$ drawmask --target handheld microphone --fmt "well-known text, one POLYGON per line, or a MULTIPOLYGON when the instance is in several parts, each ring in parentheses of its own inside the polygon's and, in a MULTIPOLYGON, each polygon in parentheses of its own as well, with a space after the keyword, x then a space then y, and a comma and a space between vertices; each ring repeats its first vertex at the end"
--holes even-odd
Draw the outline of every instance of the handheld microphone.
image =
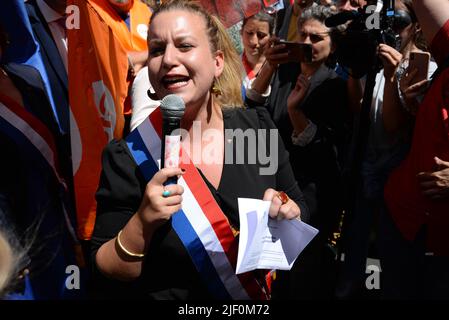
POLYGON ((325 20, 325 23, 326 27, 330 28, 338 26, 344 24, 349 21, 353 20, 360 16, 361 14, 360 12, 356 10, 351 10, 353 11, 343 11, 330 17, 325 20))
MULTIPOLYGON (((161 168, 179 167, 181 144, 181 136, 179 131, 180 127, 180 121, 184 114, 185 108, 184 100, 175 94, 171 94, 164 97, 161 101, 160 107, 162 112, 163 123, 162 128, 161 151, 161 168)), ((170 177, 165 184, 177 183, 177 177, 170 177)))

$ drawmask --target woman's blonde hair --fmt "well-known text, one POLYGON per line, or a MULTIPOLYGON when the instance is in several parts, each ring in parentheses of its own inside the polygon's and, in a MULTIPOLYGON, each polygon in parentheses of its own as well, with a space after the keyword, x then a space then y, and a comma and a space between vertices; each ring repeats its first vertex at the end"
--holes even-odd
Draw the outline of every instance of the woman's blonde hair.
POLYGON ((0 299, 4 295, 8 288, 10 284, 13 277, 17 270, 18 261, 14 255, 12 246, 10 242, 2 231, 0 231, 0 299))
MULTIPOLYGON (((34 225, 27 229, 25 233, 26 235, 21 242, 8 219, 0 219, 0 225, 1 226, 8 226, 4 228, 0 227, 0 301, 8 292, 14 292, 21 283, 23 283, 23 277, 28 271, 28 267, 30 264, 30 260, 28 254, 32 245, 34 242, 34 238, 37 234, 34 230, 34 225)), ((0 212, 0 218, 2 217, 3 212, 0 212)))
POLYGON ((194 13, 204 18, 206 24, 206 28, 212 53, 214 54, 219 51, 223 52, 224 62, 224 68, 222 74, 216 78, 213 85, 216 90, 222 93, 216 96, 221 106, 230 106, 235 107, 243 105, 242 94, 243 70, 240 58, 224 26, 217 17, 208 13, 197 1, 181 0, 169 0, 163 2, 153 13, 150 24, 159 13, 174 10, 182 10, 194 13))

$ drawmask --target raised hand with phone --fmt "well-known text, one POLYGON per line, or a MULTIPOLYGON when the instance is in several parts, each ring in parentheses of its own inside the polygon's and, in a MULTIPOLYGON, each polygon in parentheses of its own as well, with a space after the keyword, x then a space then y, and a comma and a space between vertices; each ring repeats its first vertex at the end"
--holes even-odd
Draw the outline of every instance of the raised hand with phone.
MULTIPOLYGON (((344 79, 339 78, 333 67, 327 65, 335 48, 336 30, 325 25, 325 20, 336 13, 329 7, 314 5, 303 11, 297 21, 297 38, 295 42, 286 41, 276 37, 270 38, 270 45, 266 52, 267 63, 253 83, 251 90, 257 90, 264 100, 260 99, 257 101, 249 96, 247 91, 247 103, 248 107, 264 105, 267 109, 276 125, 290 155, 290 159, 296 180, 300 181, 306 177, 306 188, 311 192, 305 195, 307 203, 316 204, 320 198, 320 205, 311 209, 317 219, 315 226, 319 229, 321 234, 316 244, 317 250, 304 260, 308 270, 300 275, 296 273, 294 281, 279 277, 278 283, 284 283, 289 288, 289 292, 295 292, 295 298, 310 296, 311 291, 314 298, 323 298, 324 292, 333 292, 332 283, 323 284, 323 288, 317 289, 315 284, 322 278, 320 271, 327 262, 328 238, 333 233, 335 221, 339 221, 342 185, 340 180, 334 177, 342 176, 340 170, 344 166, 335 155, 344 153, 343 147, 347 137, 349 124, 353 117, 348 116, 346 85, 344 79), (263 81, 267 81, 260 91, 255 87, 263 81), (271 70, 271 74, 265 72, 271 70)), ((299 270, 292 270, 293 274, 299 270)))
POLYGON ((385 130, 390 133, 398 131, 407 126, 410 120, 410 116, 415 116, 421 101, 420 96, 422 97, 428 86, 428 75, 436 65, 430 61, 430 57, 420 25, 417 20, 410 1, 402 0, 396 2, 396 11, 408 19, 402 19, 407 23, 397 23, 395 26, 395 32, 400 36, 401 42, 401 46, 398 51, 384 44, 380 45, 379 50, 379 55, 383 63, 384 69, 385 83, 383 99, 382 117, 385 130), (431 68, 429 72, 429 65, 431 68))
POLYGON ((430 56, 427 52, 414 51, 410 53, 409 64, 408 68, 399 81, 399 91, 400 95, 404 101, 404 106, 412 115, 416 115, 420 102, 419 96, 420 98, 427 89, 429 85, 428 75, 430 56))
POLYGON ((268 47, 265 52, 265 55, 268 63, 275 69, 281 64, 292 62, 312 62, 312 45, 310 44, 290 41, 283 40, 276 36, 272 36, 269 40, 268 47))
POLYGON ((284 43, 281 42, 281 39, 276 36, 272 36, 269 40, 268 48, 266 50, 266 54, 265 52, 267 62, 270 66, 271 68, 276 69, 279 65, 280 64, 287 63, 289 60, 289 56, 288 52, 287 47, 284 43))

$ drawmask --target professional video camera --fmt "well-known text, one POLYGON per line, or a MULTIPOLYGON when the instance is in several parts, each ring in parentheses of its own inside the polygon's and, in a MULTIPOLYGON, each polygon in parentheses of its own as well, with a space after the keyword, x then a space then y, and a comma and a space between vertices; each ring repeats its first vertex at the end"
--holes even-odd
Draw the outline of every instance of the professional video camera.
POLYGON ((390 0, 386 1, 378 0, 376 5, 367 5, 357 11, 345 11, 337 14, 327 19, 325 23, 327 27, 335 27, 345 24, 350 21, 345 31, 339 34, 336 38, 336 57, 339 64, 343 66, 351 69, 351 74, 356 78, 360 78, 374 68, 378 71, 382 66, 376 54, 377 48, 380 43, 384 43, 399 50, 400 44, 400 39, 394 30, 395 22, 395 0, 390 0))

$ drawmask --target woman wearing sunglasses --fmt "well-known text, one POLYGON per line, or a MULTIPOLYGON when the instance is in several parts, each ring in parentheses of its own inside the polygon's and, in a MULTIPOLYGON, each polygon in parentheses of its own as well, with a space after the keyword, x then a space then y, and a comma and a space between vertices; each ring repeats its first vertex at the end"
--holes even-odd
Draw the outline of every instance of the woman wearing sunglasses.
POLYGON ((342 172, 343 160, 350 130, 350 120, 345 81, 339 78, 332 65, 332 54, 335 49, 335 41, 336 29, 325 27, 325 20, 337 12, 328 7, 317 5, 309 8, 302 13, 297 22, 297 41, 311 46, 311 61, 291 54, 283 43, 276 38, 271 39, 272 46, 266 50, 267 63, 263 68, 247 93, 247 103, 251 105, 263 102, 264 94, 266 106, 290 154, 290 160, 296 179, 301 186, 311 213, 311 224, 321 231, 309 246, 309 250, 298 259, 290 273, 277 272, 277 280, 273 284, 273 298, 284 298, 305 299, 324 298, 329 299, 333 297, 333 281, 335 262, 331 252, 328 248, 328 240, 338 221, 342 206, 342 172), (274 77, 270 86, 270 79, 274 72, 274 77))

